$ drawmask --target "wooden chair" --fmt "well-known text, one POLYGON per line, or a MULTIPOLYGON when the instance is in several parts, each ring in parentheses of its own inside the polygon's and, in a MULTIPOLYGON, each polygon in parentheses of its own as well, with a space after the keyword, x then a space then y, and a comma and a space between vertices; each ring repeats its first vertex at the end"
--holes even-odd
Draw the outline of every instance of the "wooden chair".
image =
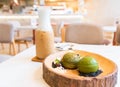
POLYGON ((17 36, 15 36, 15 43, 18 44, 18 52, 20 52, 20 44, 25 44, 27 49, 29 46, 29 44, 27 44, 33 40, 33 36, 26 36, 26 35, 29 31, 33 31, 31 30, 25 29, 27 30, 21 29, 19 31, 18 27, 22 25, 17 21, 13 20, 15 21, 8 21, 8 23, 12 24, 14 27, 14 29, 17 34, 17 36))
MULTIPOLYGON (((22 34, 22 30, 20 30, 19 32, 19 36, 15 38, 15 43, 18 44, 18 51, 19 53, 21 49, 20 48, 20 44, 25 44, 27 49, 29 47, 29 43, 33 41, 33 36, 28 36, 30 35, 26 36, 22 35, 25 34, 28 35, 26 34, 28 32, 27 31, 29 31, 31 30, 23 30, 25 32, 26 31, 26 32, 26 33, 23 33, 22 34)), ((32 32, 32 29, 31 31, 32 32)))
POLYGON ((103 44, 107 45, 111 42, 109 40, 105 39, 104 40, 104 35, 102 34, 104 34, 103 30, 100 26, 93 24, 83 23, 79 23, 77 24, 70 24, 67 26, 66 27, 63 31, 62 29, 62 41, 69 42, 77 43, 82 44, 103 44))
POLYGON ((13 54, 15 55, 16 54, 16 50, 14 38, 14 28, 12 24, 6 23, 0 23, 0 43, 2 43, 2 47, 4 50, 3 43, 9 43, 10 45, 9 52, 11 55, 11 48, 13 48, 13 54))

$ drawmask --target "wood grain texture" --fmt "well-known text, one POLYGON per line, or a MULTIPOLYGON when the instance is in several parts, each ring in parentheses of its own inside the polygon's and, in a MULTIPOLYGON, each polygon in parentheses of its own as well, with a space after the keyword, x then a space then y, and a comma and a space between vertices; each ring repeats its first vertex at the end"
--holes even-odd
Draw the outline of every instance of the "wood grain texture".
POLYGON ((71 74, 73 75, 68 75, 71 73, 66 73, 66 72, 64 73, 60 71, 61 72, 58 72, 59 70, 52 68, 51 63, 53 60, 59 57, 61 57, 67 52, 61 52, 48 56, 45 60, 43 64, 43 77, 46 82, 52 87, 115 87, 115 85, 117 82, 117 72, 118 72, 116 64, 100 55, 88 52, 82 51, 75 51, 81 54, 82 55, 90 55, 96 58, 99 63, 101 68, 103 71, 103 73, 96 77, 85 77, 77 75, 73 73, 71 74), (108 67, 109 69, 106 68, 108 67))

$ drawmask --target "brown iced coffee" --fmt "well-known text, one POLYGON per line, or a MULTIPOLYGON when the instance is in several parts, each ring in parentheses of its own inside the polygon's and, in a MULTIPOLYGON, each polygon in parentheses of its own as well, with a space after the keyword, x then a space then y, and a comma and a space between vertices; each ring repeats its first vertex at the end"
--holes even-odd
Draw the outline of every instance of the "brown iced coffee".
POLYGON ((46 6, 41 6, 41 8, 40 6, 38 10, 39 14, 38 13, 39 17, 39 25, 37 31, 36 29, 35 37, 36 51, 36 55, 39 59, 43 59, 47 57, 49 55, 53 53, 54 53, 55 48, 54 45, 54 35, 50 20, 50 16, 51 8, 46 6))
POLYGON ((54 44, 54 36, 53 32, 47 31, 36 30, 36 36, 35 40, 36 46, 36 54, 38 58, 43 59, 49 55, 53 53, 54 53, 55 49, 54 44))

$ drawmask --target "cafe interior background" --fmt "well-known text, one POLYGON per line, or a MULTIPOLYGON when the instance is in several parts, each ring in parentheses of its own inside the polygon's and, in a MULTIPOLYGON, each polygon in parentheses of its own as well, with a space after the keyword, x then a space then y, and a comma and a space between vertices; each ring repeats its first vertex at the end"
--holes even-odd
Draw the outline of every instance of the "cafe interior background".
MULTIPOLYGON (((39 56, 35 53, 41 54, 36 50, 35 45, 36 45, 34 41, 35 40, 34 35, 35 30, 33 29, 37 29, 39 24, 39 20, 40 20, 38 16, 40 14, 38 11, 39 6, 50 6, 52 10, 50 15, 51 19, 51 23, 54 33, 55 40, 56 50, 59 51, 66 49, 76 49, 89 51, 97 54, 100 54, 113 61, 114 61, 117 66, 115 68, 115 70, 117 76, 117 67, 118 67, 118 70, 120 66, 119 63, 119 54, 120 46, 119 46, 114 43, 116 30, 120 20, 120 10, 119 12, 120 6, 120 0, 0 0, 0 23, 8 23, 6 22, 13 24, 16 29, 14 38, 21 37, 26 41, 21 42, 20 40, 16 41, 15 45, 16 46, 11 49, 10 50, 11 47, 9 43, 2 43, 0 42, 0 77, 0 87, 50 87, 45 82, 42 75, 45 74, 42 69, 42 63, 38 57, 39 56), (90 45, 71 43, 62 43, 63 38, 62 37, 61 30, 59 29, 66 28, 67 23, 68 24, 73 24, 76 23, 93 23, 93 24, 101 26, 104 30, 104 38, 110 41, 110 45, 90 45), (30 38, 25 39, 24 37, 32 37, 32 39, 30 38), (16 48, 16 52, 15 53, 14 48, 16 48), (26 42, 28 39, 28 45, 26 42), (69 48, 64 48, 67 47, 69 48)), ((118 80, 116 76, 110 79, 112 83, 113 81, 116 85, 116 80, 118 84, 114 87, 119 87, 119 83, 120 79, 119 72, 118 73, 118 80)), ((105 63, 107 67, 106 70, 111 68, 112 64, 108 65, 103 60, 103 66, 105 63)), ((5 33, 4 36, 8 36, 5 33)), ((108 84, 112 84, 109 81, 108 84)), ((86 40, 90 39, 92 38, 86 38, 88 39, 86 40)), ((54 45, 54 40, 53 43, 54 45)))
MULTIPOLYGON (((113 1, 115 0, 0 0, 0 11, 2 11, 2 6, 6 5, 9 6, 10 6, 11 2, 13 1, 17 4, 19 8, 18 10, 22 11, 17 13, 23 13, 23 9, 25 9, 26 7, 26 9, 31 7, 32 9, 27 9, 32 11, 35 10, 35 9, 36 6, 41 4, 42 5, 52 6, 53 8, 53 10, 57 10, 62 11, 60 10, 66 11, 59 14, 79 14, 77 13, 84 15, 86 19, 86 20, 93 21, 94 21, 99 24, 106 25, 113 25, 115 20, 117 19, 115 18, 119 18, 120 12, 118 11, 120 7, 120 5, 118 4, 120 1, 118 0, 113 1)), ((15 9, 17 9, 16 7, 15 9)))
MULTIPOLYGON (((19 21, 21 25, 34 25, 36 24, 36 20, 32 19, 32 17, 38 15, 37 11, 37 7, 42 6, 51 6, 52 8, 51 16, 52 14, 53 18, 54 21, 54 18, 58 17, 59 20, 59 16, 60 17, 65 17, 70 16, 70 17, 75 16, 79 16, 80 18, 80 22, 88 22, 95 23, 102 26, 116 26, 116 21, 119 21, 120 19, 120 10, 119 12, 120 5, 118 4, 120 1, 118 0, 82 0, 0 0, 0 22, 4 22, 8 21, 15 20, 19 21), (12 6, 12 11, 11 8, 11 4, 12 6), (35 22, 35 24, 33 23, 31 22, 35 22)), ((113 33, 109 32, 105 32, 105 37, 111 41, 111 45, 112 43, 113 37, 113 33)), ((3 46, 6 47, 3 51, 1 46, 0 50, 1 48, 0 53, 3 54, 9 54, 9 52, 7 48, 10 46, 5 44, 7 46, 3 46)), ((57 26, 53 26, 53 28, 55 32, 55 36, 57 37, 61 36, 58 33, 57 29, 56 31, 57 26)), ((21 47, 21 51, 25 50, 26 49, 25 45, 22 45, 21 47)), ((67 20, 67 22, 72 22, 72 20, 67 20)), ((34 44, 30 43, 29 46, 31 46, 34 44)), ((55 19, 54 23, 56 23, 58 20, 57 21, 55 19)), ((31 31, 30 33, 28 33, 28 34, 32 35, 31 31)), ((26 33, 23 35, 27 35, 27 33, 26 33)), ((63 19, 62 21, 64 21, 64 18, 63 19)))

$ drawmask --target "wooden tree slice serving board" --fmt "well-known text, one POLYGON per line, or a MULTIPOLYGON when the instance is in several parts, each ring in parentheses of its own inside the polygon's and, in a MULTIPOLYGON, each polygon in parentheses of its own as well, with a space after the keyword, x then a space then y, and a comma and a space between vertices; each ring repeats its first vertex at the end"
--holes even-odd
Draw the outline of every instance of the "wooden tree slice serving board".
POLYGON ((43 77, 46 82, 51 86, 49 87, 115 87, 115 85, 117 81, 117 74, 118 70, 116 64, 110 60, 98 54, 93 53, 80 50, 76 50, 75 52, 80 54, 80 55, 84 56, 88 55, 94 57, 97 61, 99 64, 99 68, 104 72, 99 75, 95 77, 88 77, 80 76, 77 70, 64 69, 58 68, 52 68, 52 63, 56 58, 61 59, 65 53, 70 52, 68 51, 64 51, 53 54, 47 57, 43 63, 43 77))

